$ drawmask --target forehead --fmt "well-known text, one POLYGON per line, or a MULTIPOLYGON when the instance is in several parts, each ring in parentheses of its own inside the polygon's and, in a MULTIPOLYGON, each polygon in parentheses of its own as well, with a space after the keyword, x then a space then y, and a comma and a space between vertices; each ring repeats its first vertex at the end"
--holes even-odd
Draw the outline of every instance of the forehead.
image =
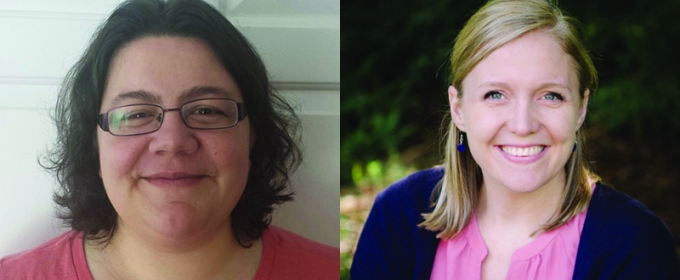
POLYGON ((187 92, 196 92, 197 88, 206 88, 219 90, 200 91, 217 94, 240 101, 242 97, 237 85, 230 73, 224 68, 219 59, 208 44, 199 39, 182 37, 169 37, 145 37, 129 43, 119 50, 112 59, 102 103, 102 107, 120 102, 121 98, 140 96, 140 94, 126 94, 137 92, 149 94, 159 103, 178 102, 187 97, 187 92))
POLYGON ((541 31, 535 31, 526 34, 503 45, 491 53, 477 64, 463 80, 463 87, 474 87, 483 83, 501 83, 525 85, 530 84, 564 84, 572 90, 577 90, 578 82, 574 59, 564 51, 558 41, 553 37, 541 31))

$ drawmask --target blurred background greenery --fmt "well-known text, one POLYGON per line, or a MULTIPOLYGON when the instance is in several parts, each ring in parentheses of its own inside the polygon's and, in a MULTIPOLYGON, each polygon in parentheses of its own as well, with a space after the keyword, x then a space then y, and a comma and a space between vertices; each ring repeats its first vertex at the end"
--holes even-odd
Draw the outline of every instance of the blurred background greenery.
MULTIPOLYGON (((448 62, 453 40, 464 23, 485 1, 420 0, 413 1, 376 0, 372 1, 343 0, 342 4, 341 37, 341 276, 346 279, 357 237, 376 193, 396 180, 416 170, 430 167, 441 162, 440 125, 448 113, 446 92, 449 73, 448 62)), ((591 96, 586 126, 587 146, 592 168, 609 184, 637 199, 662 218, 676 238, 676 250, 680 234, 680 121, 680 25, 676 19, 680 11, 680 0, 662 1, 619 0, 572 0, 559 3, 563 9, 581 21, 600 77, 600 89, 591 96)))

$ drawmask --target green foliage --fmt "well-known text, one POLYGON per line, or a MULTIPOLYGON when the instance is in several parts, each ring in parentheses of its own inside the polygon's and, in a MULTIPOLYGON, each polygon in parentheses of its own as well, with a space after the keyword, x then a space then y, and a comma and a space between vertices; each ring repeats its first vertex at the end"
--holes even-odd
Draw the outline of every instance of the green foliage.
POLYGON ((340 279, 345 280, 349 280, 350 278, 350 273, 349 275, 351 265, 351 261, 353 256, 349 253, 341 253, 340 256, 341 261, 340 262, 340 279))
POLYGON ((352 181, 351 174, 352 166, 357 163, 362 164, 377 159, 382 159, 422 142, 430 141, 436 133, 441 117, 446 111, 446 61, 456 29, 466 19, 471 8, 479 4, 474 1, 463 1, 468 8, 460 9, 449 1, 416 1, 401 5, 391 1, 343 1, 341 37, 341 54, 343 61, 341 72, 341 180, 342 185, 350 185, 352 181), (442 31, 442 26, 452 26, 442 31))
MULTIPOLYGON (((341 240, 352 239, 348 242, 356 242, 356 237, 359 233, 354 232, 353 228, 347 225, 352 221, 345 215, 341 214, 340 219, 340 236, 341 240)), ((349 279, 349 273, 353 256, 352 252, 347 251, 340 253, 340 279, 349 279)))
POLYGON ((415 167, 410 167, 403 164, 395 154, 386 161, 374 160, 364 164, 358 162, 353 165, 352 172, 352 177, 354 185, 363 188, 371 188, 378 191, 387 186, 415 171, 415 167))
POLYGON ((680 115, 674 113, 680 108, 680 99, 660 92, 678 92, 677 84, 670 83, 661 85, 650 85, 647 89, 632 80, 622 80, 602 87, 590 100, 589 123, 604 123, 608 129, 622 129, 629 130, 635 135, 641 135, 647 132, 668 129, 677 130, 680 126, 680 115), (648 91, 655 87, 661 87, 662 89, 648 91))
POLYGON ((355 184, 361 192, 354 192, 346 190, 345 194, 341 198, 340 229, 340 271, 341 279, 349 279, 349 273, 356 243, 375 196, 386 187, 398 180, 417 170, 416 167, 405 164, 396 156, 391 156, 388 160, 384 161, 375 160, 371 161, 366 164, 356 163, 352 169, 352 176, 355 184))
POLYGON ((592 51, 596 58, 595 62, 601 78, 601 88, 591 97, 588 121, 592 124, 597 124, 612 130, 625 130, 637 135, 680 130, 680 116, 674 113, 680 108, 680 99, 675 97, 680 87, 680 56, 676 53, 680 44, 680 26, 670 20, 680 9, 680 1, 668 1, 651 5, 642 1, 631 1, 617 2, 609 1, 573 2, 563 3, 570 12, 583 23, 592 51))

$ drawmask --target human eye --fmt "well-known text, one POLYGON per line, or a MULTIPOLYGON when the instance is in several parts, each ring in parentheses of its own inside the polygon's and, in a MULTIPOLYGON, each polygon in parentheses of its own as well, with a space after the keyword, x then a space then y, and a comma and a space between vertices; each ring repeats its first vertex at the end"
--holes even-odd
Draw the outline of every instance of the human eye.
POLYGON ((113 130, 119 132, 145 127, 150 124, 155 122, 157 119, 157 113, 151 108, 147 106, 129 106, 112 110, 109 114, 109 127, 113 130))
POLYGON ((205 107, 196 107, 198 108, 194 108, 191 112, 188 113, 191 115, 225 115, 223 114, 225 113, 220 110, 215 108, 205 107))
POLYGON ((233 119, 235 118, 226 102, 219 100, 204 100, 192 103, 188 106, 184 107, 184 114, 186 119, 191 126, 203 128, 222 127, 230 125, 234 122, 233 119))
POLYGON ((146 118, 155 117, 154 114, 148 111, 137 111, 133 112, 130 112, 122 116, 124 117, 121 117, 125 120, 131 120, 142 119, 146 118))
POLYGON ((499 100, 503 98, 503 94, 498 91, 490 91, 484 95, 484 99, 487 100, 485 99, 499 100))
POLYGON ((148 109, 142 108, 123 107, 112 111, 110 115, 112 119, 116 121, 116 122, 125 121, 127 122, 150 118, 155 118, 155 113, 148 109))
POLYGON ((542 99, 552 101, 563 101, 564 99, 564 98, 561 94, 553 92, 550 92, 542 96, 542 99))

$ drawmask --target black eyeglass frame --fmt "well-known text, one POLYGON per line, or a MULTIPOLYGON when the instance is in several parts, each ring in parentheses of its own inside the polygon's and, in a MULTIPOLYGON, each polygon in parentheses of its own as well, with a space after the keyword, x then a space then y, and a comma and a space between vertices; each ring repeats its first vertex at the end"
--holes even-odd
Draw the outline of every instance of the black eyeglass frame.
POLYGON ((228 98, 206 98, 204 99, 199 99, 190 101, 183 104, 179 107, 166 109, 159 105, 155 104, 146 104, 148 103, 126 105, 113 108, 102 114, 98 115, 98 124, 102 130, 108 132, 112 135, 117 136, 134 136, 152 133, 160 129, 164 120, 166 112, 177 111, 179 113, 183 123, 189 128, 203 130, 213 130, 230 128, 236 126, 241 121, 247 117, 247 112, 245 104, 228 98), (192 127, 187 122, 184 116, 181 112, 183 107, 194 102, 203 101, 205 100, 223 100, 230 101, 236 104, 237 108, 237 121, 232 125, 223 127, 209 128, 192 127), (111 111, 122 108, 134 106, 138 106, 140 105, 151 106, 160 108, 162 110, 160 123, 156 129, 147 132, 134 134, 114 134, 109 130, 108 115, 111 111))

